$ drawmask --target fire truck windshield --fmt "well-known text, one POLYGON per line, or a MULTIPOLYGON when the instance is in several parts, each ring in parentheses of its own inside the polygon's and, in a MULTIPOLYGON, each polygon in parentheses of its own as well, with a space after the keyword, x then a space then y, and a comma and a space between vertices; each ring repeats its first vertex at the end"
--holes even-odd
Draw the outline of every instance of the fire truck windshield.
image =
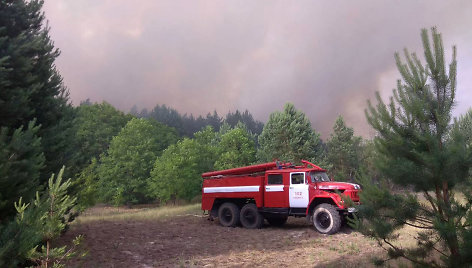
POLYGON ((311 171, 310 173, 311 181, 312 183, 317 182, 329 182, 330 180, 326 172, 321 172, 311 171))

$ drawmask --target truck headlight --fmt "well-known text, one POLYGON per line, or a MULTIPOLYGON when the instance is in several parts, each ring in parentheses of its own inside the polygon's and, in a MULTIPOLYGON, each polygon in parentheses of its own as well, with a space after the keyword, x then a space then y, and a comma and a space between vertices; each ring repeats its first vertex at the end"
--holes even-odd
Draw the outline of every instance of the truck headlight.
POLYGON ((348 213, 353 213, 358 211, 358 209, 354 207, 350 207, 347 209, 348 213))

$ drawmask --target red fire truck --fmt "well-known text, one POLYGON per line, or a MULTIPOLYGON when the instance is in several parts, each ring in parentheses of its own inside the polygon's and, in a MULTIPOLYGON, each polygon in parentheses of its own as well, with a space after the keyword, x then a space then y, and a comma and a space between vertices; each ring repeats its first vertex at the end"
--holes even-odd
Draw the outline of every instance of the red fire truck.
POLYGON ((272 225, 280 226, 284 224, 289 216, 306 217, 320 233, 332 234, 338 231, 344 218, 356 210, 352 207, 346 207, 345 201, 347 196, 355 203, 359 202, 359 192, 362 188, 357 184, 331 181, 325 170, 307 161, 302 160, 303 165, 297 166, 287 163, 274 162, 238 168, 203 173, 202 200, 202 210, 208 211, 210 219, 217 218, 222 226, 234 227, 240 224, 246 228, 261 228, 265 219, 272 225))

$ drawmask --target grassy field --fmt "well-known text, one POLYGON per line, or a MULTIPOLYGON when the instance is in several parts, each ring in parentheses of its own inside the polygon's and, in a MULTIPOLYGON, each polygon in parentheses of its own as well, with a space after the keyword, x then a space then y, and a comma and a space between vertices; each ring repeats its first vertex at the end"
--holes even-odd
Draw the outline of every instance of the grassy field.
POLYGON ((189 204, 191 205, 175 206, 151 207, 132 208, 101 206, 97 206, 86 210, 76 219, 75 224, 80 224, 98 221, 112 221, 135 220, 156 220, 185 215, 195 215, 201 212, 201 204, 189 204))
MULTIPOLYGON (((377 242, 360 234, 347 227, 343 227, 339 233, 330 236, 320 234, 303 218, 290 218, 285 226, 277 228, 265 224, 264 228, 253 230, 241 228, 226 228, 219 225, 217 221, 210 221, 203 215, 199 204, 179 206, 170 206, 155 208, 149 207, 129 208, 100 206, 89 209, 81 215, 62 239, 68 241, 80 234, 84 235, 86 247, 90 253, 85 258, 73 260, 67 264, 72 267, 237 267, 252 267, 256 266, 269 267, 277 266, 284 267, 373 267, 371 261, 373 257, 385 256, 385 251, 378 246, 377 242)), ((402 244, 407 245, 413 242, 413 230, 405 228, 401 233, 402 244)), ((404 262, 390 263, 391 267, 403 266, 404 262)))
MULTIPOLYGON (((273 227, 266 223, 262 229, 250 230, 239 227, 235 228, 226 228, 219 225, 218 220, 210 221, 202 212, 199 204, 182 205, 157 207, 148 206, 114 207, 101 205, 88 209, 78 217, 60 243, 65 244, 78 235, 83 235, 85 239, 84 245, 90 253, 85 258, 74 259, 67 264, 71 267, 245 267, 259 266, 264 267, 374 267, 372 261, 374 257, 386 258, 386 251, 379 246, 377 242, 345 226, 335 235, 321 235, 303 218, 290 218, 283 227, 273 227)), ((396 232, 399 236, 394 245, 409 248, 416 244, 417 228, 408 226, 396 232)), ((404 259, 387 262, 386 267, 411 267, 404 259)), ((419 196, 421 202, 427 203, 419 196)))

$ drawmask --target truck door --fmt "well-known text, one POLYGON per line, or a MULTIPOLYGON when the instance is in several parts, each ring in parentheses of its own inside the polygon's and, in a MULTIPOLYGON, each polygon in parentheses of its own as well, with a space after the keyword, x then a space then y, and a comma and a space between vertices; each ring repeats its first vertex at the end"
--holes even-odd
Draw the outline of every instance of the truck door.
MULTIPOLYGON (((281 173, 275 173, 271 174, 267 174, 265 180, 264 203, 264 207, 275 208, 287 208, 287 196, 288 198, 287 190, 288 186, 284 185, 283 174, 281 173)), ((286 180, 287 182, 287 177, 286 180)))
POLYGON ((289 199, 289 203, 291 208, 305 208, 308 206, 309 198, 308 184, 306 183, 305 172, 294 172, 290 174, 289 199))

